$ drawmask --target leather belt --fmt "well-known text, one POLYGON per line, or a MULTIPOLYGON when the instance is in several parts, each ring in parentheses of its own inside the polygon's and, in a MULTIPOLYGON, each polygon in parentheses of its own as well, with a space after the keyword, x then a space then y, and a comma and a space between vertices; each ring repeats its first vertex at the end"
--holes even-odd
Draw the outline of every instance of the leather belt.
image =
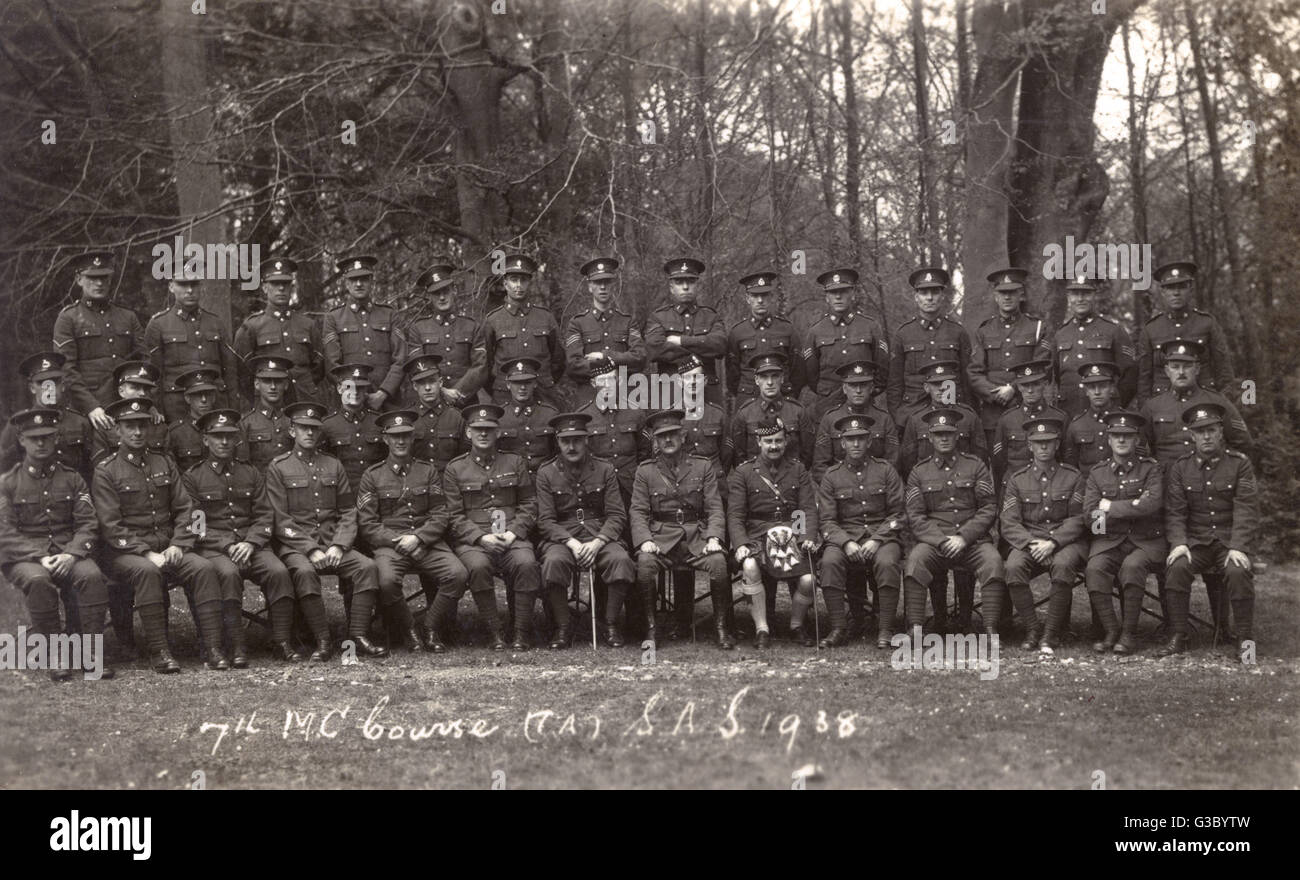
POLYGON ((683 525, 687 522, 697 522, 703 519, 699 515, 689 511, 679 510, 668 512, 652 512, 651 516, 653 521, 663 523, 671 523, 683 525))

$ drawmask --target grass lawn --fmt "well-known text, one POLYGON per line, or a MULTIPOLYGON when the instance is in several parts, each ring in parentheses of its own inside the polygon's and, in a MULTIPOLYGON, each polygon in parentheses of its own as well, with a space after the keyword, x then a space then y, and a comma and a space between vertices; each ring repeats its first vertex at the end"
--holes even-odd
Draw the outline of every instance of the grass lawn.
MULTIPOLYGON (((269 660, 261 633, 253 637, 253 670, 207 673, 196 663, 193 630, 178 591, 171 619, 182 675, 156 676, 142 661, 119 665, 116 681, 54 683, 37 671, 0 671, 0 788, 182 788, 200 780, 207 788, 688 787, 789 788, 796 769, 816 767, 806 787, 1090 788, 1102 772, 1106 788, 1295 788, 1300 782, 1300 699, 1295 688, 1300 661, 1300 567, 1272 568, 1256 580, 1258 665, 1245 668, 1198 642, 1190 655, 1161 661, 1149 657, 1099 659, 1079 636, 1049 660, 1004 644, 998 677, 982 681, 976 671, 895 671, 887 653, 864 643, 820 653, 782 641, 760 656, 746 640, 731 654, 713 648, 702 625, 699 644, 664 643, 653 666, 641 666, 639 649, 592 651, 589 640, 566 652, 493 653, 476 645, 440 656, 404 654, 354 665, 288 666, 269 660)), ((27 617, 15 590, 0 586, 0 631, 13 632, 27 617)), ((1078 591, 1074 611, 1074 632, 1086 634, 1087 609, 1078 591)), ((1192 613, 1209 617, 1200 584, 1192 613)), ((461 606, 462 626, 471 627, 473 612, 468 598, 461 606)), ((328 604, 337 630, 342 606, 333 594, 328 604)))

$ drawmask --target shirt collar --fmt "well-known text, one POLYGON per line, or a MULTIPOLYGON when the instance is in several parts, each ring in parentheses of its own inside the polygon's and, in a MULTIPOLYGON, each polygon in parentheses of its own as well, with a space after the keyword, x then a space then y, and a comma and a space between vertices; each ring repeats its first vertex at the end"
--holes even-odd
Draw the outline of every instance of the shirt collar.
POLYGON ((197 305, 192 309, 188 310, 178 307, 174 310, 176 316, 182 320, 191 321, 197 321, 200 309, 197 305))
POLYGON ((1198 452, 1196 456, 1198 466, 1202 469, 1212 469, 1221 460, 1221 453, 1215 453, 1208 458, 1202 457, 1198 452))
POLYGON ((760 406, 765 412, 772 413, 779 412, 782 408, 784 402, 782 398, 778 398, 771 400, 759 397, 760 406))
POLYGON ((472 454, 474 461, 486 470, 490 470, 495 461, 496 451, 492 453, 484 455, 476 452, 472 454))
POLYGON ((932 319, 922 316, 920 319, 920 323, 923 329, 927 331, 933 331, 939 328, 942 321, 942 317, 938 316, 932 319))
POLYGON ((270 310, 269 313, 279 320, 286 320, 290 318, 292 314, 291 310, 287 308, 283 310, 270 310))
POLYGON ((258 412, 269 419, 276 419, 282 417, 282 410, 274 410, 265 406, 258 406, 258 412))
POLYGON ((517 316, 523 316, 527 314, 530 308, 529 304, 525 302, 522 306, 518 306, 512 301, 507 301, 505 305, 506 310, 511 314, 517 316))
POLYGON ((1137 455, 1130 456, 1126 462, 1122 462, 1117 458, 1112 455, 1110 462, 1111 471, 1119 475, 1125 475, 1134 469, 1137 462, 1137 455))
POLYGON ((761 318, 757 318, 751 315, 750 322, 755 330, 763 330, 770 326, 774 318, 770 315, 761 318))
POLYGON ((533 404, 521 405, 515 404, 512 408, 514 415, 519 416, 527 416, 531 414, 533 410, 533 404))
POLYGON ((856 316, 854 311, 851 309, 840 316, 830 313, 830 321, 835 327, 844 326, 852 322, 856 316))
POLYGON ((1184 402, 1190 398, 1194 394, 1200 390, 1199 385, 1195 384, 1184 390, 1172 389, 1177 400, 1184 402))
POLYGON ((1057 469, 1057 463, 1053 461, 1044 466, 1035 460, 1033 464, 1034 471, 1039 474, 1044 475, 1050 480, 1054 475, 1057 469))
POLYGON ((354 412, 346 407, 340 407, 340 414, 348 421, 354 424, 359 424, 364 418, 367 412, 363 409, 359 409, 354 412))
POLYGON ((295 446, 294 452, 295 456, 306 463, 311 464, 315 463, 318 453, 315 449, 309 452, 295 446))
POLYGON ((47 478, 55 472, 57 465, 57 460, 51 459, 44 467, 40 467, 29 464, 26 465, 25 469, 28 474, 34 477, 42 479, 47 478))
POLYGON ((102 314, 106 314, 109 308, 110 304, 107 299, 100 301, 93 301, 87 298, 83 298, 80 303, 85 307, 102 314))
POLYGON ((455 317, 454 313, 449 310, 444 312, 435 311, 433 317, 442 325, 446 326, 451 324, 455 317))
POLYGON ((371 310, 371 304, 368 298, 367 300, 358 301, 354 300, 349 303, 349 309, 355 313, 357 312, 366 313, 371 310))
POLYGON ((233 468, 233 458, 224 461, 210 457, 208 461, 210 467, 215 473, 223 475, 228 475, 233 468))
POLYGON ((685 316, 689 316, 694 314, 698 307, 696 303, 678 303, 680 304, 675 304, 673 308, 681 315, 685 316))
POLYGON ((956 454, 955 452, 947 455, 941 455, 936 452, 934 455, 934 460, 937 466, 946 469, 950 468, 955 465, 956 454))
POLYGON ((405 476, 409 470, 411 461, 410 456, 403 461, 390 456, 388 460, 388 466, 394 473, 400 476, 405 476))
POLYGON ((144 468, 146 461, 146 452, 135 452, 122 447, 119 451, 119 458, 139 468, 144 468))

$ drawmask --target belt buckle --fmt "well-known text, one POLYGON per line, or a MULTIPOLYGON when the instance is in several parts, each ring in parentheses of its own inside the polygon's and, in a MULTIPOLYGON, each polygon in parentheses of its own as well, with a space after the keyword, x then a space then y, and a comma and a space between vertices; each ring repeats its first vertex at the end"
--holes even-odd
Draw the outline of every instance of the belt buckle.
POLYGON ((585 513, 582 507, 575 510, 575 518, 578 523, 583 523, 585 520, 585 513))
POLYGON ((684 511, 680 508, 675 511, 675 518, 676 524, 680 525, 684 525, 685 519, 684 511))

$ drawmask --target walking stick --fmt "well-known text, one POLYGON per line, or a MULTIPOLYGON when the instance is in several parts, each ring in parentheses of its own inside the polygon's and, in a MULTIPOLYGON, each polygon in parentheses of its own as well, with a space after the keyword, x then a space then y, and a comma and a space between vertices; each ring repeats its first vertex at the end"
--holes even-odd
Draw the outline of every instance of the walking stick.
POLYGON ((819 615, 817 605, 817 596, 818 584, 814 572, 812 561, 811 550, 805 551, 809 566, 809 574, 814 577, 813 600, 812 604, 814 616, 815 638, 817 645, 817 650, 820 651, 819 615))
POLYGON ((591 620, 591 630, 593 651, 598 650, 597 643, 597 633, 596 610, 594 591, 594 568, 590 568, 586 570, 588 582, 589 598, 589 609, 591 620))

